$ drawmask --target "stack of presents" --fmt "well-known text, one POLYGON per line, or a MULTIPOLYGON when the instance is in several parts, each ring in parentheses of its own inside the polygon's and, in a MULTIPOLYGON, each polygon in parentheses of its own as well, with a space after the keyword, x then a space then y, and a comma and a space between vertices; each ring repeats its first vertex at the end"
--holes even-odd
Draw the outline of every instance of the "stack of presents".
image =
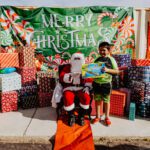
POLYGON ((50 106, 51 104, 51 98, 55 85, 55 81, 51 73, 41 72, 37 73, 35 65, 34 53, 34 49, 32 47, 26 46, 19 46, 21 47, 17 47, 16 51, 12 53, 7 52, 5 51, 1 51, 0 56, 0 71, 2 72, 0 75, 0 108, 2 112, 16 111, 19 108, 27 109, 30 108, 43 107, 50 106), (9 73, 7 71, 13 68, 15 68, 15 71, 9 71, 9 73), (5 70, 7 70, 6 73, 5 74, 5 70))
MULTIPOLYGON (((34 54, 34 48, 27 46, 21 46, 17 47, 16 51, 10 53, 5 51, 1 50, 0 57, 0 71, 6 68, 10 67, 14 67, 16 70, 10 73, 0 73, 0 108, 2 112, 8 112, 14 110, 15 112, 19 108, 27 109, 29 108, 44 107, 51 106, 51 102, 52 96, 56 83, 56 78, 52 72, 37 72, 35 67, 34 54)), ((134 120, 136 115, 143 117, 150 117, 150 59, 131 59, 130 54, 116 54, 112 56, 116 59, 118 64, 121 74, 117 76, 117 75, 113 76, 113 88, 111 96, 110 104, 111 106, 110 110, 110 114, 122 117, 128 115, 130 120, 134 120)), ((94 101, 92 101, 92 115, 96 114, 95 108, 94 101)), ((103 112, 101 108, 101 115, 103 112)))

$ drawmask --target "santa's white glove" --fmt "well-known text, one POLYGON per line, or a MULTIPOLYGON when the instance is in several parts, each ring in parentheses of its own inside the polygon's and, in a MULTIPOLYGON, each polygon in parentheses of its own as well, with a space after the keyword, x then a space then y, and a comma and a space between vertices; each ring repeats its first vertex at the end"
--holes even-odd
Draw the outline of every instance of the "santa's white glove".
POLYGON ((89 87, 85 87, 83 90, 83 92, 89 94, 89 87))

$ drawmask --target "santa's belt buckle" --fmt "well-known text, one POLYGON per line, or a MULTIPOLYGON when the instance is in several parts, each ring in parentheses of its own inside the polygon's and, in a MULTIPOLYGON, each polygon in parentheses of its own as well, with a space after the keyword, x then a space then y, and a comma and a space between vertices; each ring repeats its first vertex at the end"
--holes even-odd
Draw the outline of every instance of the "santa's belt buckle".
POLYGON ((76 84, 73 86, 80 87, 80 84, 76 84))

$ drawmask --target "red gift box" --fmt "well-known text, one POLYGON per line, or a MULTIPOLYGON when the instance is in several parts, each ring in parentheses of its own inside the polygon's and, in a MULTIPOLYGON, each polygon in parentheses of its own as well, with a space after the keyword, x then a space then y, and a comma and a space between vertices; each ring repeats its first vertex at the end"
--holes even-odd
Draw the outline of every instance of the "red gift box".
MULTIPOLYGON (((91 106, 92 108, 91 116, 96 116, 96 109, 95 104, 95 100, 92 100, 91 106)), ((100 114, 102 117, 103 113, 103 101, 100 106, 100 114)))
POLYGON ((6 112, 15 111, 18 109, 18 103, 17 105, 18 99, 18 93, 16 91, 12 91, 10 92, 4 92, 0 93, 1 108, 2 112, 6 112))
POLYGON ((120 91, 112 90, 111 96, 110 99, 110 114, 118 116, 124 116, 124 111, 126 100, 126 93, 120 91))
POLYGON ((51 106, 51 102, 52 96, 53 93, 48 93, 38 92, 39 105, 40 107, 44 107, 51 106))
POLYGON ((17 48, 17 52, 19 53, 19 63, 20 67, 35 67, 34 51, 34 48, 33 47, 25 46, 21 46, 17 48))
POLYGON ((28 86, 36 84, 36 68, 34 67, 30 68, 26 67, 21 67, 23 68, 19 68, 18 71, 21 75, 22 85, 24 86, 28 86))
POLYGON ((56 82, 55 78, 52 78, 52 74, 48 72, 39 72, 37 73, 37 77, 39 84, 39 91, 44 93, 48 93, 54 90, 55 86, 56 86, 56 82))
POLYGON ((18 53, 0 53, 0 68, 11 67, 19 67, 19 62, 18 53))
POLYGON ((2 47, 0 47, 0 53, 6 53, 6 50, 2 47))
POLYGON ((134 66, 150 66, 150 59, 132 59, 131 63, 133 67, 134 66))

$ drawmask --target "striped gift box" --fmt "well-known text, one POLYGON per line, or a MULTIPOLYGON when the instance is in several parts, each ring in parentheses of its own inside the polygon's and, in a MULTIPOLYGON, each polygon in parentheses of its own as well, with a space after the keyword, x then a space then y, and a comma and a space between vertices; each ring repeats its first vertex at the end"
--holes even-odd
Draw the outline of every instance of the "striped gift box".
POLYGON ((0 99, 1 107, 1 111, 4 112, 16 111, 18 108, 17 102, 18 100, 18 93, 15 91, 11 91, 9 92, 4 92, 0 93, 0 99))
POLYGON ((112 56, 114 57, 119 67, 126 66, 131 66, 131 58, 130 54, 113 54, 112 56))
POLYGON ((132 59, 131 62, 132 66, 150 66, 150 59, 132 59))
POLYGON ((18 53, 0 53, 0 68, 11 67, 19 67, 19 64, 18 53))
POLYGON ((17 47, 17 51, 19 54, 19 63, 20 67, 35 67, 34 51, 34 48, 27 46, 19 46, 21 47, 17 47))

